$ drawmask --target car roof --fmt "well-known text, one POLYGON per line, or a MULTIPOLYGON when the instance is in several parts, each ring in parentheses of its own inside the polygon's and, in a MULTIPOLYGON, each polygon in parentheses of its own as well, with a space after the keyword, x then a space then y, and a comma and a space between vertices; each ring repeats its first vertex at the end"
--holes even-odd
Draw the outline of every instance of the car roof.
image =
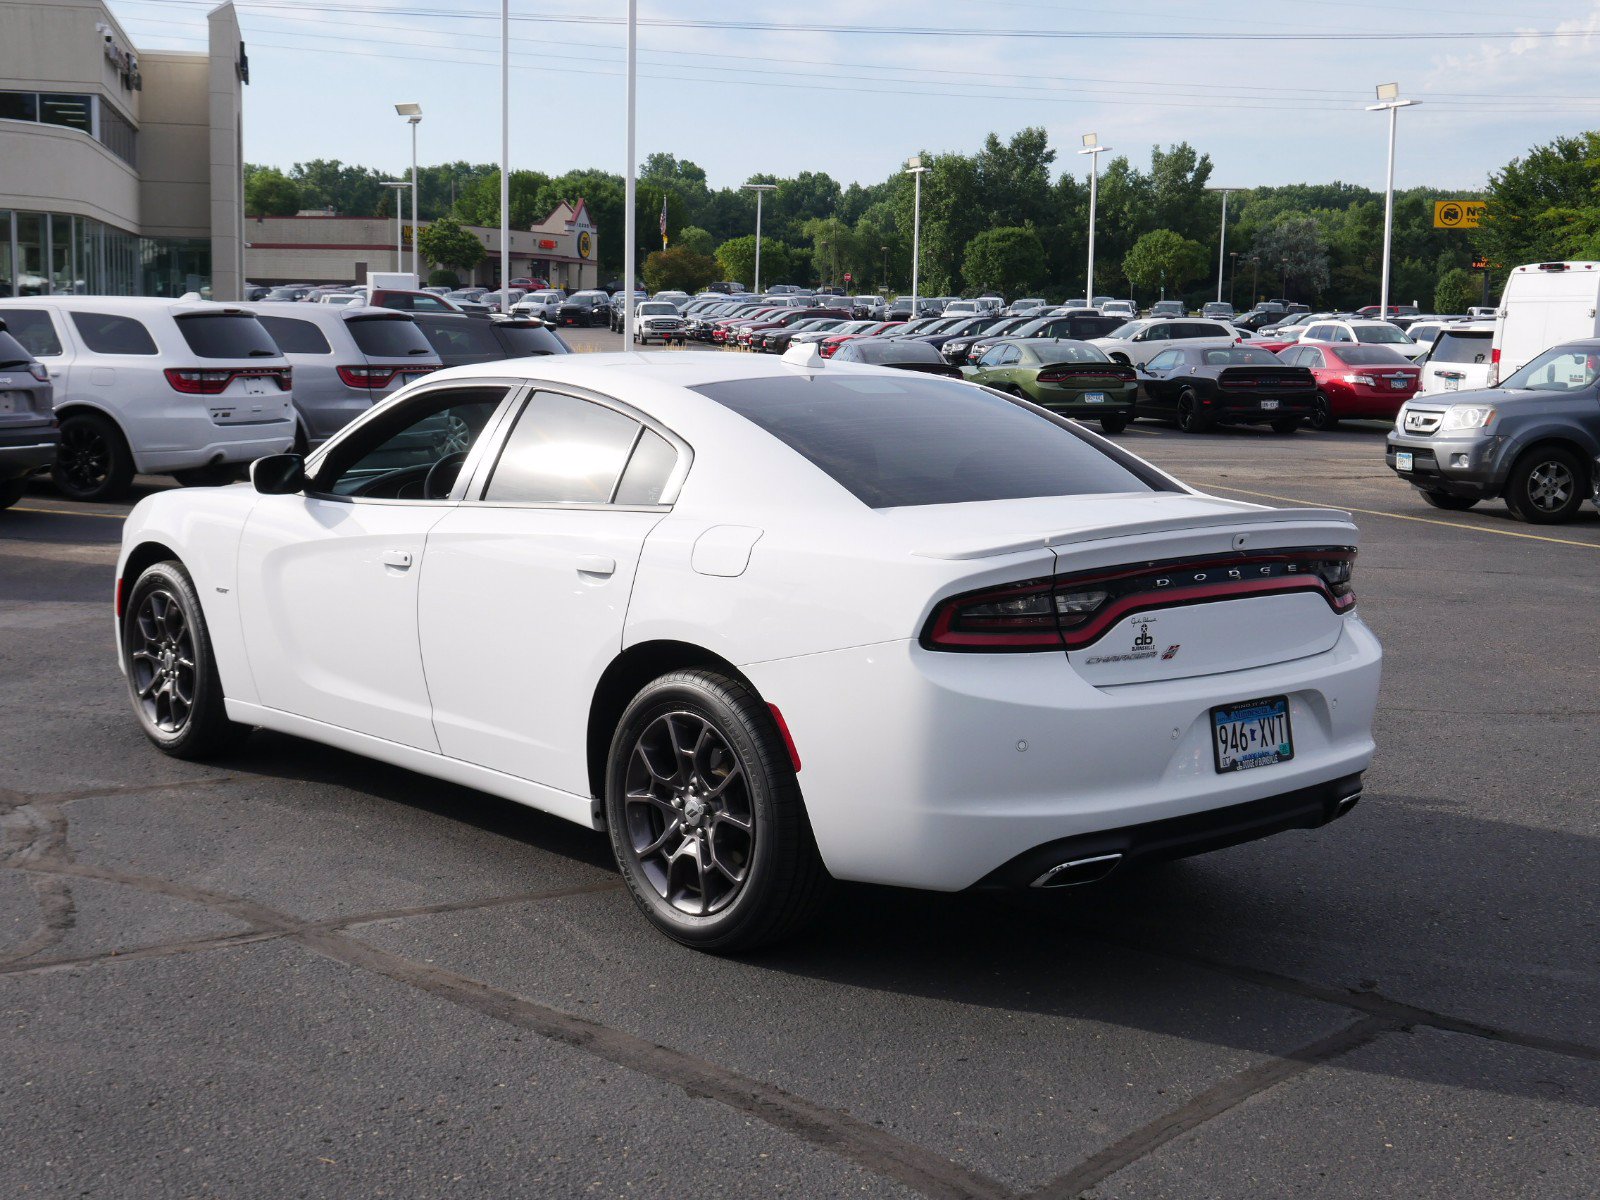
POLYGON ((36 307, 41 305, 54 308, 72 309, 79 308, 146 313, 168 312, 174 315, 202 314, 230 310, 243 312, 249 310, 246 302, 187 301, 164 297, 101 296, 87 295, 44 295, 38 296, 0 298, 0 303, 10 307, 36 307))
MULTIPOLYGON (((336 305, 309 304, 291 301, 254 301, 241 303, 238 307, 260 316, 278 316, 333 323, 373 317, 412 319, 418 314, 414 312, 360 304, 336 305)), ((465 313, 430 313, 430 314, 470 319, 465 313)))

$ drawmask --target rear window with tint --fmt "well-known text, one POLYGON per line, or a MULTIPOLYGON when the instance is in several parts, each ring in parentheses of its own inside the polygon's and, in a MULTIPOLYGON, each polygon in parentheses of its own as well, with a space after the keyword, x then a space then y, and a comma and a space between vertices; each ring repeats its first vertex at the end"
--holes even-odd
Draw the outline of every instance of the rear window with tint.
POLYGON ((5 320, 9 333, 34 357, 47 357, 62 354, 62 348, 54 327, 47 313, 40 310, 28 310, 5 307, 0 309, 0 319, 5 320))
POLYGON ((191 351, 201 358, 214 359, 234 359, 280 357, 280 349, 255 316, 246 314, 184 316, 177 318, 177 325, 191 351))
POLYGON ((1493 334, 1489 331, 1473 332, 1445 330, 1441 332, 1432 349, 1430 358, 1431 362, 1483 364, 1490 361, 1493 334))
POLYGON ((347 325, 358 347, 365 355, 375 358, 402 358, 432 355, 433 351, 428 341, 415 323, 408 318, 365 317, 348 321, 347 325))
POLYGON ((416 326, 440 356, 455 363, 492 361, 506 356, 488 323, 468 318, 431 320, 424 318, 422 324, 416 326))
POLYGON ((703 385, 695 390, 742 416, 797 452, 872 509, 1033 497, 1164 490, 1168 486, 1159 477, 1093 446, 1066 421, 1051 418, 1013 401, 964 384, 908 373, 905 378, 855 376, 768 378, 703 385))
POLYGON ((1380 365, 1410 365, 1410 360, 1400 353, 1385 346, 1373 345, 1359 345, 1340 348, 1338 355, 1346 364, 1363 366, 1380 365))
POLYGON ((281 350, 286 354, 324 355, 332 352, 330 344, 317 326, 309 321, 273 316, 260 316, 258 320, 281 350))
POLYGON ((503 325, 490 327, 504 348, 503 357, 521 357, 571 353, 570 349, 555 333, 541 326, 515 326, 503 325))
POLYGON ((159 351, 145 326, 135 319, 110 314, 73 312, 71 318, 87 349, 94 353, 112 355, 155 355, 159 351))

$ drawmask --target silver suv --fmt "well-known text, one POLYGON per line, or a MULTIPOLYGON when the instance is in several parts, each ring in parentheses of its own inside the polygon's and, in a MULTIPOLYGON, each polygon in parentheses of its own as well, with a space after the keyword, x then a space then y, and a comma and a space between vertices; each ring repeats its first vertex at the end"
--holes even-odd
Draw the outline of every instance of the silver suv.
POLYGON ((55 460, 58 438, 58 426, 53 409, 53 390, 47 369, 7 332, 4 321, 0 321, 0 510, 9 507, 22 497, 28 477, 36 470, 50 465, 55 460))

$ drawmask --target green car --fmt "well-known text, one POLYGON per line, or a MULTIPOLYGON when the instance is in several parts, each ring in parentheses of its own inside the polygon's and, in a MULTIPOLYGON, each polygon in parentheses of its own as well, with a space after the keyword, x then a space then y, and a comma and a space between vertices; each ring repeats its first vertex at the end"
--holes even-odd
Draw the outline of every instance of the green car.
POLYGON ((1051 410, 1078 420, 1098 420, 1105 433, 1121 433, 1133 416, 1137 382, 1133 367, 1111 361, 1099 348, 1081 341, 1025 338, 995 342, 974 367, 963 369, 968 380, 1029 400, 1051 410))

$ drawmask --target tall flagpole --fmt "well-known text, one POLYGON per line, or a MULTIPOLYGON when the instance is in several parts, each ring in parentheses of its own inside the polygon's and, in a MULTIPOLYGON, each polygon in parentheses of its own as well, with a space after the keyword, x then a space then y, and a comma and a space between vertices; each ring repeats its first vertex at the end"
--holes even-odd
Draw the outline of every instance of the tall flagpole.
POLYGON ((622 285, 624 296, 624 349, 633 345, 634 317, 633 291, 636 274, 636 160, 635 139, 636 117, 637 0, 628 0, 627 21, 626 147, 624 279, 622 285))
POLYGON ((502 40, 501 68, 502 124, 502 159, 500 188, 501 286, 504 298, 502 311, 509 312, 511 306, 509 298, 510 279, 509 220, 509 12, 510 0, 502 0, 501 28, 502 40))

